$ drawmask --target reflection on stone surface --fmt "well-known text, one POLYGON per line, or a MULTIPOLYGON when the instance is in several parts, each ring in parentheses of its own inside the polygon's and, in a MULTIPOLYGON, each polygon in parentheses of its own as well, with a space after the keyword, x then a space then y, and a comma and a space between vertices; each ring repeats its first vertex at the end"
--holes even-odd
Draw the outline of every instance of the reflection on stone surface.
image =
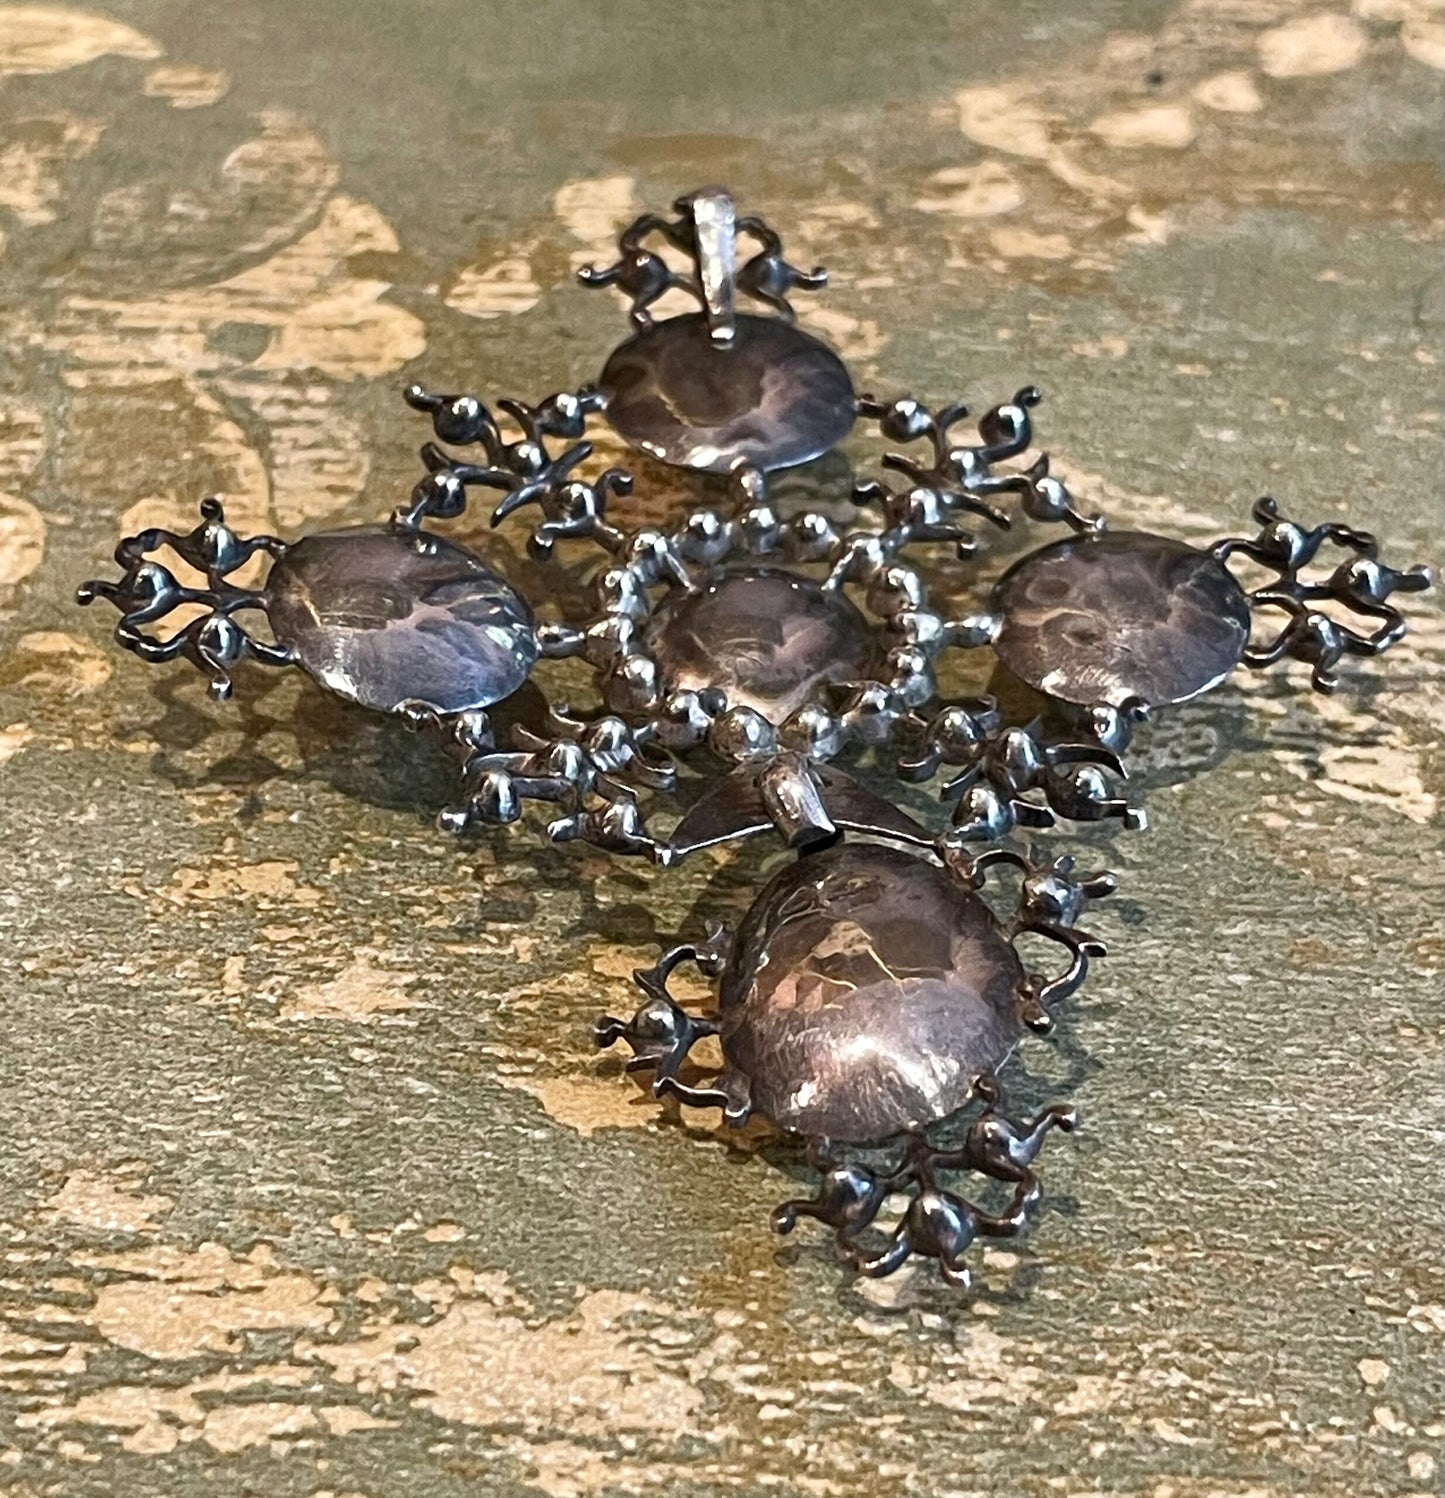
POLYGON ((727 572, 694 593, 678 593, 662 603, 644 636, 668 690, 723 689, 731 706, 750 707, 775 724, 781 724, 825 684, 850 682, 868 671, 875 655, 869 622, 849 599, 809 579, 766 568, 727 572))
POLYGON ((856 398, 848 372, 837 357, 821 343, 776 317, 738 316, 736 341, 725 350, 711 343, 706 320, 700 316, 673 317, 632 338, 612 353, 599 381, 608 395, 607 419, 627 441, 663 461, 710 472, 728 473, 741 461, 766 470, 792 466, 819 456, 847 436, 856 416, 856 398))
POLYGON ((987 907, 938 866, 894 848, 847 843, 788 865, 759 896, 742 924, 721 983, 722 1035, 728 1066, 750 1079, 752 1104, 780 1127, 862 1143, 945 1117, 968 1101, 973 1076, 999 1067, 1021 1035, 1016 998, 1023 969, 987 907))
POLYGON ((404 537, 379 528, 365 527, 311 535, 291 546, 272 571, 267 587, 268 613, 277 638, 295 646, 301 666, 326 687, 352 701, 387 712, 408 701, 421 701, 444 713, 491 705, 506 698, 527 679, 537 655, 530 608, 507 584, 472 554, 438 537, 404 537))
POLYGON ((1181 541, 1139 533, 1107 533, 1099 538, 1070 538, 1026 556, 1006 573, 994 591, 993 608, 1003 619, 995 650, 1003 664, 1024 682, 1053 697, 1078 704, 1108 703, 1116 706, 1135 696, 1154 706, 1183 701, 1217 684, 1239 663, 1250 634, 1249 606, 1241 588, 1222 564, 1181 541))

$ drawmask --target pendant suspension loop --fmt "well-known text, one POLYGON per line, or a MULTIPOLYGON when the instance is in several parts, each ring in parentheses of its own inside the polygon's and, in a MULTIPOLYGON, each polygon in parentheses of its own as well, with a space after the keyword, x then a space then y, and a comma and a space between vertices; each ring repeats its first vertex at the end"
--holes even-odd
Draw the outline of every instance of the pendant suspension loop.
POLYGON ((758 784, 763 804, 777 829, 791 848, 809 849, 835 840, 839 831, 824 802, 820 786, 806 758, 795 753, 784 753, 774 758, 760 773, 758 784))
POLYGON ((736 287, 736 209, 731 195, 719 188, 705 188, 689 196, 682 205, 692 222, 700 286, 711 340, 714 345, 725 348, 733 344, 736 334, 734 302, 736 287))

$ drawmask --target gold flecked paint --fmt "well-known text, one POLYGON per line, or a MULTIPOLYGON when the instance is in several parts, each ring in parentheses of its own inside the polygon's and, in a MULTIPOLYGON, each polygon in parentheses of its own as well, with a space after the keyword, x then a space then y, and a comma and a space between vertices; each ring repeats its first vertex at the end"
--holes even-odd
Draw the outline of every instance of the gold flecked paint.
POLYGON ((9 588, 20 582, 39 567, 43 558, 45 541, 45 524, 43 516, 36 506, 20 496, 0 494, 0 585, 9 588))
MULTIPOLYGON (((1403 1498, 1439 1487, 1445 1292, 1439 1261, 1441 621, 1438 599, 1410 600, 1410 638, 1321 699, 1292 667, 1238 680, 1141 737, 1149 834, 1098 828, 1069 841, 1123 880, 1095 923, 1112 947, 1051 1043, 1028 1042, 1010 1076, 1020 1106, 1066 1097, 1088 1124, 1041 1159, 1047 1202, 1029 1239, 976 1254, 977 1293, 960 1299, 924 1267, 850 1284, 815 1231, 771 1238, 766 1212, 802 1183, 801 1160, 765 1130, 656 1104, 588 1032, 671 935, 740 915, 777 855, 759 841, 665 874, 542 843, 536 823, 458 846, 430 828, 445 783, 423 740, 334 702, 295 673, 249 672, 223 708, 186 669, 148 670, 111 648, 112 616, 70 602, 127 530, 183 522, 215 491, 240 530, 289 533, 385 515, 414 482, 424 426, 397 398, 404 382, 532 397, 591 378, 627 326, 618 300, 571 284, 636 211, 720 180, 835 280, 799 317, 847 355, 861 387, 987 405, 1033 380, 1048 390, 1038 428, 1083 508, 1200 543, 1242 528, 1258 493, 1309 519, 1353 518, 1379 531, 1392 560, 1440 562, 1440 4, 1426 0, 1146 0, 885 7, 812 0, 767 17, 640 5, 491 16, 462 5, 188 8, 119 0, 103 7, 0 5, 0 1135, 0 1486, 21 1493, 607 1498, 617 1494, 1053 1498, 1403 1498)), ((478 511, 452 528, 519 578, 547 616, 578 617, 580 571, 542 569, 478 511)), ((974 568, 934 558, 930 585, 960 614, 1039 533, 1021 524, 974 568)), ((696 500, 678 477, 643 463, 629 514, 660 523, 696 500)), ((785 490, 846 492, 847 468, 826 463, 785 490)), ((559 662, 545 679, 581 705, 589 678, 559 662)), ((950 676, 980 691, 987 667, 960 659, 950 676)), ((625 458, 601 431, 596 466, 625 458)))
POLYGON ((185 110, 206 107, 219 102, 229 90, 230 78, 226 72, 182 65, 162 64, 152 69, 144 80, 143 91, 149 97, 166 99, 174 108, 185 110))
POLYGON ((154 40, 119 22, 93 12, 64 6, 6 5, 0 34, 0 77, 54 73, 86 64, 109 54, 132 59, 149 59, 161 56, 161 48, 154 40))

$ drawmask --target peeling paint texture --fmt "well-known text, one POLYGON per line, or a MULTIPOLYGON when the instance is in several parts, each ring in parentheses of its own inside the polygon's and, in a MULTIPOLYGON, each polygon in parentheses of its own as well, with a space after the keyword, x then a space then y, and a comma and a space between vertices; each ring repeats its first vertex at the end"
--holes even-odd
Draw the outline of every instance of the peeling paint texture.
MULTIPOLYGON (((816 1234, 771 1238, 766 1211, 804 1176, 797 1154, 760 1130, 728 1138, 708 1115, 661 1113, 588 1038, 660 939, 739 913, 776 853, 752 844, 664 878, 515 829, 457 846, 431 829, 444 781, 422 741, 335 702, 292 673, 251 673, 219 708, 193 672, 148 670, 110 649, 107 620, 71 602, 126 529, 184 520, 215 491, 239 528, 287 533, 384 515, 407 493, 424 431, 397 394, 406 381, 530 397, 593 377, 627 325, 617 302, 571 284, 633 212, 715 180, 779 226, 796 263, 830 265, 835 285, 799 314, 852 361, 860 387, 988 404, 1035 380, 1049 391, 1040 428, 1084 506, 1200 541, 1241 528, 1260 493, 1311 520, 1352 517, 1382 533, 1395 560, 1441 562, 1441 7, 1437 0, 921 0, 907 8, 829 0, 774 7, 313 5, 124 0, 97 6, 0 4, 0 1490, 31 1498, 408 1498, 794 1495, 798 1498, 1421 1498, 1439 1491, 1445 1432, 1442 1176, 1441 612, 1427 597, 1407 643, 1324 700, 1292 668, 1239 681, 1149 731, 1141 780, 1154 830, 1078 838, 1124 885, 1096 922, 1113 949, 1051 1044, 1029 1043, 1011 1083, 1020 1106, 1065 1097, 1088 1126, 1043 1161, 1047 1203, 1027 1241, 978 1253, 975 1295, 949 1293, 927 1269, 851 1285, 816 1234)), ((931 584, 960 614, 1037 534, 1022 525, 977 569, 941 566, 931 584)), ((565 613, 567 580, 537 571, 508 536, 469 520, 461 532, 565 613)), ((643 466, 635 506, 658 517, 685 501, 678 479, 643 466)))

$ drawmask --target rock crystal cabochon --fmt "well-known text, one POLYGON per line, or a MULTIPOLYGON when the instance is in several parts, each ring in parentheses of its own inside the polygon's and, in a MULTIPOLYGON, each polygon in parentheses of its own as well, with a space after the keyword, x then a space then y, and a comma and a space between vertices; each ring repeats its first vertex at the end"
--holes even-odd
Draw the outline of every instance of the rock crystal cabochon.
POLYGON ((1021 1035, 1017 996, 1024 976, 1020 962, 986 905, 931 861, 876 844, 846 843, 787 865, 761 893, 741 925, 721 981, 722 1040, 728 1070, 748 1079, 755 1109, 781 1127, 851 1143, 878 1140, 945 1118, 969 1101, 974 1076, 999 1068, 1021 1035))
POLYGON ((847 683, 868 674, 875 657, 873 635, 867 619, 847 597, 808 578, 766 568, 748 568, 722 574, 694 592, 674 594, 665 601, 647 627, 645 638, 668 690, 718 688, 725 692, 730 706, 752 708, 777 726, 814 697, 823 685, 847 683))
POLYGON ((471 553, 437 536, 399 534, 377 526, 317 533, 292 544, 272 569, 266 588, 269 615, 276 638, 296 648, 298 663, 320 683, 346 699, 386 712, 412 700, 446 713, 488 706, 509 697, 527 678, 538 655, 530 608, 507 583, 471 553))
POLYGON ((658 323, 619 346, 605 364, 599 383, 608 396, 607 420, 626 441, 662 461, 697 470, 726 474, 742 462, 766 470, 790 467, 820 456, 846 437, 856 418, 856 396, 846 367, 828 347, 777 317, 737 316, 735 343, 723 349, 712 342, 705 317, 679 316, 658 323))
POLYGON ((1005 573, 994 590, 992 608, 1003 620, 994 648, 1005 667, 1024 682, 1051 697, 1075 704, 1121 704, 1133 697, 1155 706, 1184 701, 1221 682, 1240 662, 1251 632, 1248 599, 1224 565, 1200 550, 1170 538, 1128 532, 1067 539, 1029 554, 1005 573))

